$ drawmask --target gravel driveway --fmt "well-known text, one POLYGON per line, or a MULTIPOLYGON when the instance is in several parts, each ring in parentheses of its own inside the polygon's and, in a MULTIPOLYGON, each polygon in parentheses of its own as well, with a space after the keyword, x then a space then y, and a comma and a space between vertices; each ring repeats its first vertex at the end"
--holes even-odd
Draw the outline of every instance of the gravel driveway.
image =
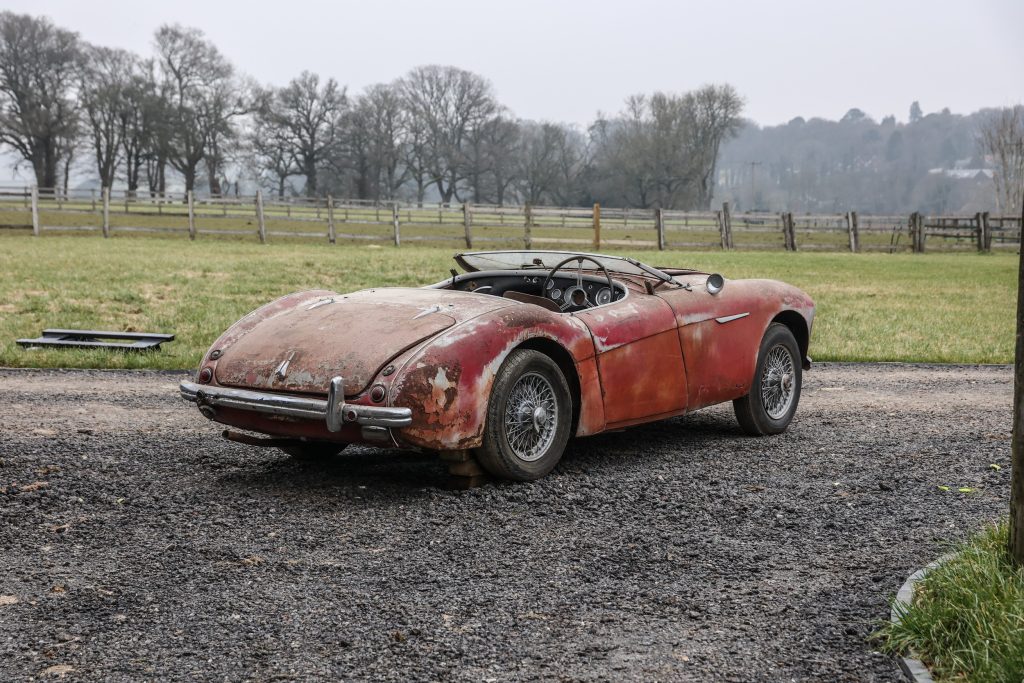
POLYGON ((874 651, 867 637, 888 614, 888 601, 908 574, 981 525, 1006 514, 1008 495, 1012 376, 1009 367, 820 364, 807 374, 797 421, 783 436, 757 439, 742 437, 728 406, 574 443, 555 473, 535 484, 489 485, 465 493, 444 490, 444 467, 426 455, 355 448, 322 467, 295 462, 278 453, 223 441, 216 427, 175 397, 180 373, 0 370, 0 681, 66 676, 67 680, 306 680, 314 678, 393 680, 900 680, 893 660, 874 651))

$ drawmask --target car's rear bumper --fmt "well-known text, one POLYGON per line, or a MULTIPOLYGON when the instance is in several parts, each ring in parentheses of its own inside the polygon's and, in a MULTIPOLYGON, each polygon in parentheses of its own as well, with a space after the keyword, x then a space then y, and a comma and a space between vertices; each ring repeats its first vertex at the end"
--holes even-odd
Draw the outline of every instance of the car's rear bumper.
POLYGON ((339 432, 345 423, 355 423, 367 427, 399 428, 409 426, 412 422, 412 411, 408 408, 357 405, 345 402, 342 377, 336 377, 331 380, 327 400, 270 392, 247 390, 205 385, 184 381, 180 382, 180 392, 183 399, 197 404, 203 414, 211 419, 215 417, 217 407, 314 420, 323 420, 330 432, 339 432))

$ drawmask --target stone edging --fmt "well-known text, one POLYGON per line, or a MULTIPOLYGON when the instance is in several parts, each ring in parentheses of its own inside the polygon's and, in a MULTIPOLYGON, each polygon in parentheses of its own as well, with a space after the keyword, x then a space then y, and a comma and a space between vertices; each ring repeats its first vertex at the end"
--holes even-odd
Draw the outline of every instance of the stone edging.
MULTIPOLYGON (((890 619, 892 623, 899 623, 901 618, 897 608, 904 610, 909 609, 913 600, 914 584, 922 579, 927 573, 953 557, 955 553, 945 555, 910 575, 898 592, 891 609, 890 619)), ((909 680, 915 683, 934 683, 931 673, 921 660, 916 657, 916 653, 909 651, 906 656, 900 656, 898 661, 900 668, 909 680)))

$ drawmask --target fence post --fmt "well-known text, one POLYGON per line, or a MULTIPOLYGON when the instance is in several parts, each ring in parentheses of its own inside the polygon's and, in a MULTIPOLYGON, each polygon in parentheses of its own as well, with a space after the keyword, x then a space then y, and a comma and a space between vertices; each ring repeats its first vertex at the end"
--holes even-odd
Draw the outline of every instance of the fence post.
POLYGON ((848 228, 849 247, 851 252, 856 253, 859 249, 859 239, 857 214, 854 210, 846 213, 847 230, 848 228))
POLYGON ((657 235, 657 245, 659 250, 664 250, 666 245, 665 235, 664 214, 663 208, 658 207, 655 212, 655 220, 657 235))
POLYGON ((978 216, 978 251, 990 251, 992 248, 992 227, 988 221, 988 211, 982 211, 978 216))
MULTIPOLYGON (((472 219, 470 206, 470 202, 464 202, 462 206, 465 244, 467 249, 472 249, 471 223, 472 219)), ((440 206, 439 208, 439 216, 440 214, 440 206)))
POLYGON ((38 201, 39 201, 38 190, 38 186, 33 186, 31 189, 31 211, 33 235, 38 237, 40 234, 40 227, 38 201))
POLYGON ((926 217, 919 212, 917 217, 918 225, 918 249, 919 253, 925 253, 926 247, 926 217))
POLYGON ((524 239, 524 247, 528 250, 532 249, 532 206, 528 202, 525 206, 524 239))
POLYGON ((716 218, 720 234, 720 240, 721 248, 725 251, 728 247, 726 216, 728 209, 728 202, 723 202, 722 209, 716 212, 716 218))
POLYGON ((734 246, 731 218, 731 208, 728 202, 723 202, 722 215, 725 233, 725 243, 724 248, 731 250, 734 246))
POLYGON ((258 236, 261 244, 266 244, 266 234, 262 191, 258 189, 256 195, 255 201, 256 209, 256 213, 258 224, 258 236))
MULTIPOLYGON (((394 202, 392 205, 393 240, 394 242, 394 246, 399 247, 401 243, 399 217, 399 210, 398 203, 394 202)), ((378 208, 378 216, 379 214, 379 206, 378 208)))
POLYGON ((792 212, 787 212, 787 219, 791 250, 795 252, 797 249, 797 243, 796 239, 794 218, 792 212))
POLYGON ((194 195, 192 190, 188 190, 186 194, 188 221, 189 239, 194 241, 196 237, 195 215, 194 210, 194 195))
POLYGON ((784 251, 791 251, 790 238, 788 227, 788 222, 786 218, 786 213, 780 213, 780 219, 781 225, 784 241, 784 251))
POLYGON ((593 206, 593 242, 595 251, 599 251, 601 248, 601 208, 599 203, 595 203, 593 206))
POLYGON ((110 222, 109 216, 110 204, 110 190, 108 187, 102 188, 102 233, 104 238, 109 238, 110 222))
POLYGON ((328 240, 330 244, 336 244, 336 230, 334 220, 334 203, 331 195, 327 195, 326 201, 327 203, 328 240))

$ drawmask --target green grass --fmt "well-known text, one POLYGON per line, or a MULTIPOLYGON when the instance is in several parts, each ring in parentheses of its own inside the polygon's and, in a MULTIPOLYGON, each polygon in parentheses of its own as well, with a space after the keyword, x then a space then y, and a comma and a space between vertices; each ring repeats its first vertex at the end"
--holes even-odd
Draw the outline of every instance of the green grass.
MULTIPOLYGON (((417 285, 442 280, 454 264, 450 257, 457 247, 381 246, 358 243, 329 245, 325 242, 281 238, 263 246, 252 239, 201 237, 193 243, 181 236, 118 235, 106 241, 96 234, 31 235, 0 231, 0 366, 192 368, 208 346, 228 326, 250 310, 278 296, 305 288, 324 287, 344 291, 378 285, 417 285), (178 338, 157 353, 125 354, 99 350, 25 350, 15 345, 15 338, 36 336, 47 327, 173 332, 178 338)), ((781 279, 805 289, 819 305, 810 354, 817 360, 1008 363, 1013 355, 1017 256, 1013 255, 942 254, 914 255, 819 253, 609 250, 613 253, 629 253, 653 265, 686 266, 720 272, 731 278, 762 277, 781 279)))
POLYGON ((915 600, 899 624, 888 624, 880 634, 885 648, 890 652, 905 653, 911 649, 931 667, 938 680, 968 680, 974 683, 1017 683, 1024 680, 1024 568, 1012 566, 1007 552, 1008 526, 1004 524, 986 530, 963 546, 958 555, 928 573, 923 580, 915 585, 915 600))

